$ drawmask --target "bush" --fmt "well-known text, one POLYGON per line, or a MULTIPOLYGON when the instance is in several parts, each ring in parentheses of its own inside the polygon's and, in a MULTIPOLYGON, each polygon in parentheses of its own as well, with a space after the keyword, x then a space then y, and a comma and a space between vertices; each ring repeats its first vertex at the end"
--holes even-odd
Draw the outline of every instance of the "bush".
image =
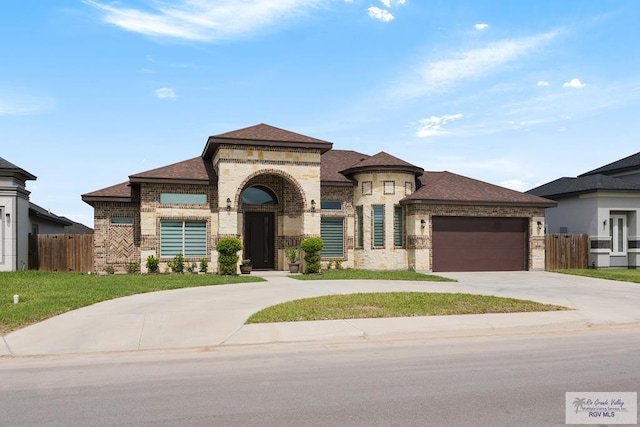
POLYGON ((285 249, 285 255, 289 262, 290 263, 297 263, 299 258, 299 251, 297 247, 288 247, 286 248, 285 249))
POLYGON ((223 275, 233 275, 237 274, 237 264, 240 257, 236 254, 242 247, 240 239, 236 238, 221 238, 216 245, 216 249, 219 253, 218 261, 220 266, 219 273, 223 275))
POLYGON ((114 269, 113 265, 107 265, 104 270, 107 274, 111 274, 110 275, 115 273, 115 269, 114 269))
POLYGON ((157 273, 159 269, 159 259, 157 258, 153 255, 149 255, 147 258, 146 263, 146 267, 149 273, 157 273))
POLYGON ((200 267, 199 270, 200 272, 205 273, 208 271, 208 260, 204 258, 200 260, 199 267, 200 267))
POLYGON ((183 273, 184 271, 184 258, 182 253, 178 253, 173 259, 172 261, 168 262, 168 265, 172 272, 177 273, 183 273))
POLYGON ((321 266, 320 262, 321 258, 319 253, 324 245, 323 240, 319 237, 313 237, 302 240, 301 249, 305 252, 304 261, 305 259, 305 274, 319 273, 321 266))
POLYGON ((130 274, 134 274, 138 272, 138 267, 139 267, 138 263, 132 261, 132 262, 127 263, 125 267, 127 273, 130 274))

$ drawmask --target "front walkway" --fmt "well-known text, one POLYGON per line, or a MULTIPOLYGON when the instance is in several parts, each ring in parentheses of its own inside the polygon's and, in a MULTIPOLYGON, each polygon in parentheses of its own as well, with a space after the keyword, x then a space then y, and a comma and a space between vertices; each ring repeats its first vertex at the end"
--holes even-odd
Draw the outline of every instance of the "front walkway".
POLYGON ((143 294, 107 301, 66 313, 11 333, 0 339, 0 356, 20 356, 216 347, 220 346, 320 340, 348 340, 369 338, 394 339, 422 336, 458 336, 484 334, 582 329, 596 325, 640 324, 640 285, 628 283, 578 277, 546 272, 449 273, 441 275, 454 278, 459 282, 410 282, 363 280, 341 281, 300 281, 288 278, 284 272, 253 272, 266 278, 268 282, 191 288, 143 294), (271 305, 295 299, 325 295, 385 291, 456 292, 513 297, 566 306, 577 310, 557 312, 445 316, 379 319, 360 319, 244 325, 245 320, 253 313, 271 305))

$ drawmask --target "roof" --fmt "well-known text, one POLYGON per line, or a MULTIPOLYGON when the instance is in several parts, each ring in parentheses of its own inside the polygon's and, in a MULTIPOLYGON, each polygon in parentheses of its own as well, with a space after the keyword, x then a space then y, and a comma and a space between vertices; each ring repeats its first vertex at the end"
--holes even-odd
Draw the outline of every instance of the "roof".
POLYGON ((81 223, 76 222, 72 221, 72 225, 68 226, 65 227, 65 234, 94 234, 94 230, 91 228, 81 223))
POLYGON ((386 170, 401 171, 411 172, 417 176, 422 175, 423 169, 382 151, 375 155, 359 161, 353 164, 340 172, 347 176, 358 172, 386 170))
POLYGON ((81 195, 83 201, 91 205, 94 202, 104 201, 119 202, 131 202, 131 187, 128 181, 108 187, 92 192, 81 195))
POLYGON ((556 202, 533 195, 520 192, 459 175, 446 171, 441 172, 425 172, 419 179, 422 186, 413 193, 402 200, 402 204, 413 203, 418 203, 468 205, 531 206, 544 207, 551 207, 556 206, 556 202))
POLYGON ((579 194, 590 193, 600 191, 611 191, 618 192, 622 191, 629 192, 640 192, 640 185, 629 181, 601 174, 581 176, 576 178, 564 177, 527 191, 528 194, 555 199, 579 194))
POLYGON ((70 226, 74 222, 64 217, 58 216, 43 208, 31 202, 29 204, 29 216, 45 221, 58 224, 65 226, 70 226))
POLYGON ((357 163, 370 157, 369 155, 363 154, 355 151, 347 150, 330 150, 321 155, 321 183, 342 183, 352 185, 352 182, 344 175, 340 171, 344 170, 357 163))
POLYGON ((307 136, 282 129, 262 123, 257 125, 209 137, 206 145, 202 154, 202 158, 209 158, 213 157, 219 146, 223 144, 248 145, 293 148, 318 149, 323 153, 327 151, 331 150, 333 144, 329 142, 307 136))
POLYGON ((166 166, 139 173, 129 176, 130 183, 151 182, 167 182, 193 184, 208 184, 212 181, 215 181, 215 173, 209 163, 201 157, 198 157, 183 161, 166 166))
POLYGON ((12 163, 1 157, 0 158, 0 176, 17 176, 24 181, 29 180, 36 180, 37 178, 36 176, 19 167, 12 163))
POLYGON ((581 177, 589 175, 601 174, 608 175, 617 173, 624 172, 631 170, 640 170, 640 152, 629 156, 619 160, 585 173, 578 176, 581 177))

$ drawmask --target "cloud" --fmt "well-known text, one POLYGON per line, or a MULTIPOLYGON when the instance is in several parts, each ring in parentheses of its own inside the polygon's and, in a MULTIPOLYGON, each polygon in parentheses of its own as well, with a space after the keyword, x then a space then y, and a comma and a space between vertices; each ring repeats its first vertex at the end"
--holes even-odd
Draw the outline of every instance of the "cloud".
POLYGON ((376 19, 386 22, 389 22, 394 19, 394 17, 388 10, 377 8, 379 7, 370 7, 366 10, 368 10, 368 15, 373 18, 376 19))
POLYGON ((406 2, 406 0, 380 0, 380 1, 385 7, 390 8, 395 5, 404 5, 406 2))
POLYGON ((573 78, 575 79, 572 79, 568 82, 563 83, 562 87, 569 88, 583 88, 587 86, 587 84, 581 82, 578 78, 573 78))
POLYGON ((394 90, 395 95, 406 97, 415 97, 438 91, 442 91, 461 81, 475 79, 492 72, 502 66, 517 60, 529 54, 541 46, 551 41, 558 35, 557 31, 548 32, 524 38, 510 39, 490 43, 485 47, 459 53, 449 58, 433 62, 428 62, 416 68, 412 77, 398 85, 394 90))
POLYGON ((323 4, 328 0, 245 0, 241 1, 229 0, 177 0, 173 2, 158 1, 150 2, 151 9, 146 11, 115 3, 108 4, 95 0, 83 0, 84 3, 95 8, 101 12, 105 22, 115 25, 125 30, 154 37, 164 37, 206 42, 239 39, 262 29, 275 26, 282 21, 295 18, 307 11, 323 4))
POLYGON ((549 82, 545 81, 538 81, 537 84, 537 86, 544 87, 549 86, 549 82))
POLYGON ((530 188, 528 183, 524 181, 517 179, 510 179, 512 180, 507 180, 500 182, 500 185, 507 188, 518 191, 522 192, 529 188, 530 188))
POLYGON ((458 120, 463 117, 463 114, 459 113, 458 114, 446 115, 438 117, 439 116, 433 116, 419 120, 416 135, 417 137, 424 138, 449 134, 450 132, 443 129, 444 124, 445 126, 450 121, 458 120))
POLYGON ((155 94, 158 99, 176 99, 176 96, 174 90, 170 88, 162 88, 155 90, 155 94))
POLYGON ((475 24, 474 27, 475 29, 481 31, 487 29, 489 26, 489 24, 483 23, 477 23, 479 24, 475 24))

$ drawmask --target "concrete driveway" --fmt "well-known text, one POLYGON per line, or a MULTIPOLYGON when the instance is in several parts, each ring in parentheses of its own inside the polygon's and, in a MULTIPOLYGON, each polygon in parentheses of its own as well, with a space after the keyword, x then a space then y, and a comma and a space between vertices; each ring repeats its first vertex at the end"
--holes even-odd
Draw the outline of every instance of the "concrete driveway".
POLYGON ((577 330, 591 327, 634 324, 640 327, 640 285, 636 284, 579 277, 546 272, 498 272, 446 273, 442 275, 456 279, 458 283, 377 281, 299 281, 286 277, 284 272, 253 272, 266 278, 268 282, 182 289, 137 295, 104 302, 63 314, 6 335, 0 341, 0 356, 19 356, 200 348, 223 346, 319 340, 396 339, 420 337, 436 337, 577 330), (459 292, 520 298, 565 306, 575 310, 558 312, 470 315, 377 319, 359 319, 244 325, 245 320, 253 313, 271 305, 290 300, 323 295, 387 291, 459 292))

